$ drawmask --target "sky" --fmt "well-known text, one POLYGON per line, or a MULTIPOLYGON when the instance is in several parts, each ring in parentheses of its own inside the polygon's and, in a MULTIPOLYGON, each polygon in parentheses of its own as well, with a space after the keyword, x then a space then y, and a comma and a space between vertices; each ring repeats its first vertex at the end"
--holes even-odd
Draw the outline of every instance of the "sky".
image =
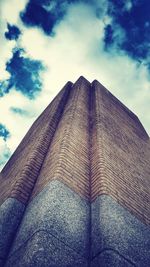
POLYGON ((51 0, 0 0, 0 169, 2 169, 34 121, 51 101, 68 80, 75 82, 81 74, 91 82, 95 79, 99 81, 130 109, 139 117, 148 134, 150 133, 150 19, 150 0, 59 0, 55 1, 51 0))

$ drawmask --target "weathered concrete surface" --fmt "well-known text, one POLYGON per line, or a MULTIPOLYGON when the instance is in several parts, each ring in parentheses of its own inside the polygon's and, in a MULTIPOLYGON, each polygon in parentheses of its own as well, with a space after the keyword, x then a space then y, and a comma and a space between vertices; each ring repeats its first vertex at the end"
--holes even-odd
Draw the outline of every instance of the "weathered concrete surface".
MULTIPOLYGON (((42 262, 39 247, 43 248, 47 253, 43 254, 43 260, 49 262, 52 258, 52 264, 55 260, 57 263, 48 266, 77 266, 75 265, 63 265, 66 261, 66 257, 68 257, 68 262, 73 262, 72 258, 88 258, 89 254, 89 231, 90 233, 89 224, 89 212, 90 210, 88 201, 84 200, 76 193, 59 181, 56 180, 49 183, 30 203, 27 208, 21 224, 9 257, 10 257, 6 266, 27 266, 29 257, 31 261, 31 266, 47 266, 41 264, 38 259, 42 262), (18 258, 18 265, 13 265, 16 258, 18 258), (62 265, 58 265, 61 257, 62 265), (40 241, 38 241, 38 237, 40 234, 40 241), (37 265, 32 265, 34 261, 37 265), (24 257, 22 256, 24 252, 25 251, 24 257), (51 240, 53 236, 54 241, 51 240), (48 247, 45 243, 49 244, 48 247), (57 249, 57 243, 59 244, 57 249), (64 252, 64 258, 62 257, 64 252)), ((77 264, 75 260, 73 264, 77 264)))
POLYGON ((88 267, 86 259, 84 258, 74 250, 65 244, 64 242, 60 241, 45 230, 40 230, 38 231, 32 235, 30 237, 13 255, 8 261, 6 265, 8 267, 62 267, 88 267))
POLYGON ((111 250, 104 250, 97 256, 92 260, 91 267, 132 267, 136 265, 134 264, 125 258, 120 255, 117 251, 111 250))
POLYGON ((113 266, 118 267, 131 265, 139 267, 148 267, 150 262, 150 227, 145 225, 129 212, 115 201, 112 197, 106 195, 102 195, 93 202, 91 207, 92 211, 92 232, 91 236, 92 242, 92 252, 93 266, 98 266, 102 267, 113 266), (122 262, 128 262, 128 265, 122 265, 125 263, 120 264, 122 258, 122 262), (95 265, 99 263, 99 265, 95 265))
POLYGON ((25 206, 20 202, 17 200, 12 198, 8 198, 0 207, 0 258, 1 264, 0 266, 2 266, 2 263, 7 255, 8 252, 17 229, 18 225, 19 224, 23 214, 25 206))

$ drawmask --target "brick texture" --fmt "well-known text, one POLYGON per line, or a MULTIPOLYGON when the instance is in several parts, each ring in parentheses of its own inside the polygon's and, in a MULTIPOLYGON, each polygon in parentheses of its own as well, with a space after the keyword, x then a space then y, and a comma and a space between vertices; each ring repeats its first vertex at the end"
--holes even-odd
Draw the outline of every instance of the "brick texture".
POLYGON ((56 179, 61 181, 83 197, 93 202, 99 195, 104 194, 112 196, 116 201, 126 208, 146 224, 150 224, 150 140, 139 119, 106 89, 100 83, 95 81, 91 84, 81 76, 78 81, 73 85, 69 82, 35 122, 22 141, 15 152, 2 171, 0 178, 0 200, 1 204, 7 197, 14 197, 24 203, 30 201, 46 186, 49 181, 56 179))
POLYGON ((55 179, 62 181, 81 195, 89 199, 90 195, 89 188, 89 173, 90 169, 89 152, 89 99, 90 83, 85 80, 81 78, 75 84, 72 88, 71 92, 70 97, 64 110, 64 112, 48 152, 41 171, 36 184, 33 191, 32 196, 33 198, 50 180, 55 179))
POLYGON ((111 196, 115 199, 122 205, 129 209, 133 214, 137 216, 146 223, 150 223, 150 143, 149 138, 143 127, 137 117, 130 111, 106 89, 101 84, 96 81, 94 81, 92 85, 93 93, 94 94, 93 111, 92 145, 91 162, 91 186, 92 190, 91 195, 91 200, 94 201, 98 195, 107 194, 111 196))

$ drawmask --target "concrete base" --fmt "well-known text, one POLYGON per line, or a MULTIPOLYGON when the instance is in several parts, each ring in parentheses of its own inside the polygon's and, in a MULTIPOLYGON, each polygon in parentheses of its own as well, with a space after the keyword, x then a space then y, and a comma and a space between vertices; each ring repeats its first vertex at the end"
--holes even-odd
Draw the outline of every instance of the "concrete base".
MULTIPOLYGON (((135 217, 126 209, 117 203, 112 197, 105 195, 99 196, 91 205, 91 212, 89 202, 83 199, 69 188, 59 181, 56 180, 49 183, 29 204, 27 208, 7 260, 5 267, 48 267, 78 267, 82 266, 85 267, 89 266, 94 267, 148 267, 150 262, 150 227, 145 225, 135 217)), ((9 241, 9 234, 12 239, 12 230, 16 229, 23 211, 23 205, 13 199, 9 199, 1 209, 3 223, 6 227, 1 232, 1 249, 2 247, 1 259, 5 257, 8 248, 6 244, 5 235, 9 241), (15 210, 13 202, 16 206, 15 210)))
POLYGON ((93 267, 130 267, 137 266, 120 255, 119 254, 117 251, 107 249, 105 250, 100 252, 100 254, 93 259, 90 266, 93 267))
POLYGON ((1 264, 0 266, 2 266, 2 263, 7 255, 11 245, 14 237, 16 233, 17 228, 21 220, 25 207, 22 203, 17 200, 13 198, 8 198, 0 207, 0 258, 1 264))
POLYGON ((148 267, 150 263, 150 227, 145 225, 135 217, 127 210, 120 205, 111 197, 106 195, 103 195, 98 197, 92 205, 91 210, 92 208, 92 267, 104 267, 111 266, 115 267, 126 266, 148 267))
POLYGON ((42 192, 37 195, 28 206, 25 213, 7 262, 6 266, 56 266, 85 266, 86 260, 89 256, 89 243, 90 221, 89 217, 90 207, 89 202, 83 199, 76 193, 59 181, 53 180, 44 188, 42 192), (50 265, 46 265, 48 261, 50 265), (43 257, 43 263, 41 262, 43 257))
POLYGON ((64 243, 59 241, 59 240, 47 232, 45 231, 39 230, 30 237, 31 238, 26 241, 26 243, 21 246, 13 255, 8 261, 6 265, 8 267, 62 267, 88 267, 86 259, 82 257, 71 248, 64 243))

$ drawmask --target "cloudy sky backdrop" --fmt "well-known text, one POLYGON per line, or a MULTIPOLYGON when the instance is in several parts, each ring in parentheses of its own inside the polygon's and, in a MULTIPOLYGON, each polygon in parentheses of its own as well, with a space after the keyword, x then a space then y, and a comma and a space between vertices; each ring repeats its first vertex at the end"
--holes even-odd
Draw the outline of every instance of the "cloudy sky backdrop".
POLYGON ((9 158, 33 122, 59 91, 68 80, 74 81, 81 75, 85 76, 89 81, 97 79, 134 112, 137 114, 149 134, 150 132, 150 22, 150 0, 59 0, 55 1, 51 0, 0 0, 0 168, 2 168, 9 158))

